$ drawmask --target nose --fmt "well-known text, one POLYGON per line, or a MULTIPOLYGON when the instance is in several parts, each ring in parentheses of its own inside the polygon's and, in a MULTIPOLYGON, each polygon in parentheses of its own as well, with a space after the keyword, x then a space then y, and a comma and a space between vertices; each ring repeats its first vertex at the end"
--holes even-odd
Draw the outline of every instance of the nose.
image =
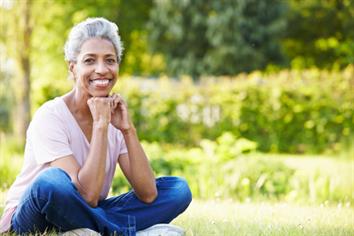
POLYGON ((95 72, 99 74, 104 74, 108 72, 109 71, 107 65, 102 61, 98 61, 95 68, 95 72))

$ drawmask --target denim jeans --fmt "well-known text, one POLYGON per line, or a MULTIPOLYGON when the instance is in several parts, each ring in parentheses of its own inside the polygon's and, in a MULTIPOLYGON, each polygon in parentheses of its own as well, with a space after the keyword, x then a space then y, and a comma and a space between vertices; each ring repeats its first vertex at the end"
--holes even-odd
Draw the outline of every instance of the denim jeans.
POLYGON ((114 197, 99 201, 97 208, 90 207, 81 196, 68 174, 59 168, 49 168, 41 173, 35 180, 32 185, 28 187, 21 200, 12 219, 12 230, 20 234, 34 232, 43 232, 47 230, 66 231, 78 228, 89 228, 98 232, 104 235, 135 235, 135 232, 159 223, 169 223, 186 209, 190 203, 192 198, 190 190, 186 181, 178 177, 161 177, 156 180, 158 196, 154 202, 147 204, 140 201, 136 196, 133 191, 114 197))

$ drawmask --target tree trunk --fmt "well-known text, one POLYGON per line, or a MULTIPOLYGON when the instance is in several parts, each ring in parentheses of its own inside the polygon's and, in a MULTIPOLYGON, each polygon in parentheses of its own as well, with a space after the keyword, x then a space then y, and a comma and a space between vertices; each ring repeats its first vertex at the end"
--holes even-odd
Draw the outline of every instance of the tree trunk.
POLYGON ((31 48, 31 37, 32 33, 31 18, 31 0, 23 0, 23 9, 22 14, 23 24, 23 30, 21 33, 22 42, 19 44, 23 44, 18 48, 20 49, 19 53, 19 57, 20 67, 22 71, 21 75, 22 79, 21 83, 22 83, 22 90, 20 93, 18 107, 19 105, 18 130, 21 141, 24 142, 26 135, 26 131, 30 121, 30 114, 31 110, 30 105, 30 96, 31 84, 30 80, 31 68, 30 54, 31 48))

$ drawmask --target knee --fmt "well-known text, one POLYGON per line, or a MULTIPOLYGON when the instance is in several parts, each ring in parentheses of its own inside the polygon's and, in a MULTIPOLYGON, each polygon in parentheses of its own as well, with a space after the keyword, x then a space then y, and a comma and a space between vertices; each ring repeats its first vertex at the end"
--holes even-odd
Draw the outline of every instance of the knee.
POLYGON ((39 197, 48 197, 52 198, 53 197, 58 196, 58 198, 63 198, 72 188, 73 190, 73 185, 69 176, 66 172, 58 168, 50 168, 46 170, 45 170, 41 173, 38 176, 35 180, 32 185, 32 193, 34 193, 39 197))
MULTIPOLYGON (((164 177, 160 178, 162 183, 162 188, 168 188, 170 191, 172 201, 183 208, 186 209, 192 200, 192 195, 191 191, 187 182, 184 178, 178 177, 168 176, 170 177, 164 177)), ((159 189, 159 185, 158 183, 158 187, 159 189)))
POLYGON ((184 178, 176 177, 176 185, 178 190, 176 194, 176 197, 179 202, 180 203, 188 206, 192 200, 192 195, 191 191, 187 182, 184 178))

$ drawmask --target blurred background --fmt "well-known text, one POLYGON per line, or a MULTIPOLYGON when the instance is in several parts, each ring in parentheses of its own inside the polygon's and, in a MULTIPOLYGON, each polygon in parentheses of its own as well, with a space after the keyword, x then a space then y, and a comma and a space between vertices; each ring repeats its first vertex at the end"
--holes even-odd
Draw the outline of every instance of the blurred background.
MULTIPOLYGON (((117 23, 125 48, 120 71, 120 79, 115 89, 125 97, 141 140, 157 175, 178 175, 187 178, 196 200, 189 215, 180 221, 181 225, 191 224, 189 235, 232 235, 235 229, 248 235, 248 229, 235 223, 232 217, 210 219, 210 215, 195 223, 197 209, 215 204, 226 213, 230 206, 248 206, 239 210, 246 215, 261 203, 273 204, 284 203, 294 206, 304 205, 317 208, 319 221, 289 221, 290 232, 329 235, 349 235, 354 227, 354 35, 354 1, 349 0, 146 0, 0 0, 0 211, 3 207, 5 192, 14 180, 22 165, 25 133, 32 115, 41 104, 70 90, 72 85, 69 80, 63 52, 64 43, 72 26, 88 17, 102 16, 117 23), (332 218, 322 219, 322 208, 329 209, 327 214, 339 210, 332 218), (219 222, 210 229, 204 225, 211 222, 219 222), (326 224, 334 227, 321 227, 326 224)), ((130 188, 120 173, 116 173, 111 194, 118 194, 130 188)), ((275 235, 274 223, 268 234, 275 235)), ((287 232, 275 227, 283 236, 287 232)), ((303 213, 306 220, 310 213, 303 213)))

